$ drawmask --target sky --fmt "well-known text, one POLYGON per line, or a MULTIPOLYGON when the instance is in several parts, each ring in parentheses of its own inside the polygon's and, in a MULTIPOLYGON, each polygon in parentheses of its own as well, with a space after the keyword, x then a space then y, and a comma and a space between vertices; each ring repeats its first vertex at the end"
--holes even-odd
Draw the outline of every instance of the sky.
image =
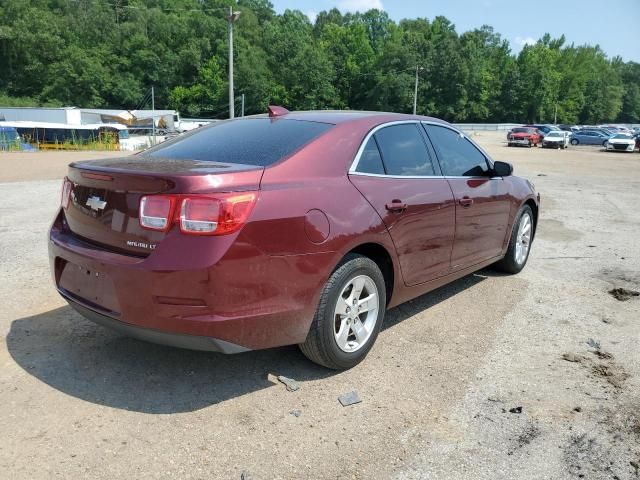
POLYGON ((551 0, 529 1, 506 0, 271 0, 277 13, 282 13, 286 9, 299 9, 313 19, 318 12, 336 7, 343 12, 364 11, 373 8, 385 10, 393 20, 398 21, 404 18, 426 17, 430 20, 441 14, 455 24, 458 34, 488 24, 509 41, 514 52, 519 52, 524 44, 534 42, 548 32, 554 38, 564 34, 568 43, 598 45, 611 57, 618 55, 626 61, 640 62, 640 0, 551 0))

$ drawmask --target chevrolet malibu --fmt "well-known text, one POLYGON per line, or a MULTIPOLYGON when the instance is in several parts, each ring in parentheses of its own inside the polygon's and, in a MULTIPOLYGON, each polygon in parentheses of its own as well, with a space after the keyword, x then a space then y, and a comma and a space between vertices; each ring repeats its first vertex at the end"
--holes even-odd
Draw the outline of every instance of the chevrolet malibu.
POLYGON ((64 180, 60 206, 49 234, 50 266, 57 291, 84 317, 133 337, 172 346, 229 353, 296 344, 309 359, 332 369, 348 369, 362 360, 371 349, 382 326, 386 310, 492 264, 509 273, 518 273, 527 262, 538 219, 539 197, 529 181, 512 175, 512 165, 492 160, 477 144, 447 123, 433 118, 398 114, 354 112, 289 112, 281 107, 270 107, 270 114, 215 123, 127 158, 72 163, 64 180))

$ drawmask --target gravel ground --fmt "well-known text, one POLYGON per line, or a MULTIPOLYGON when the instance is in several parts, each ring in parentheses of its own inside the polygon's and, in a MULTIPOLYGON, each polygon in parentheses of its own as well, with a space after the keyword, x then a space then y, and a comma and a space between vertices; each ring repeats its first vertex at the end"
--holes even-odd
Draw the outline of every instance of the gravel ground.
POLYGON ((384 329, 366 361, 348 372, 334 373, 312 365, 293 347, 228 356, 171 349, 125 338, 83 320, 57 296, 50 281, 46 251, 46 231, 58 203, 60 183, 67 161, 104 154, 66 153, 1 154, 0 269, 2 274, 0 330, 6 341, 0 348, 0 467, 5 478, 171 478, 290 479, 307 478, 486 479, 640 479, 640 358, 638 354, 640 297, 619 301, 607 292, 618 287, 640 291, 640 155, 605 153, 594 148, 574 148, 564 151, 504 147, 504 134, 484 133, 475 138, 497 159, 512 161, 518 174, 531 178, 542 195, 542 216, 528 267, 518 276, 503 276, 486 269, 390 311, 384 329), (270 375, 284 375, 300 381, 301 389, 290 393, 270 375), (355 389, 363 403, 343 408, 336 398, 355 389))

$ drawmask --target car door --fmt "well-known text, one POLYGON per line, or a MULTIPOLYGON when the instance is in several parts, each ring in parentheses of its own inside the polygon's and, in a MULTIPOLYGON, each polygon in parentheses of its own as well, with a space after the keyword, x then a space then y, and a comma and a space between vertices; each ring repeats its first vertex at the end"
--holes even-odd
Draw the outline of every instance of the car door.
POLYGON ((460 270, 498 256, 501 254, 507 231, 511 206, 508 184, 502 177, 491 177, 490 164, 482 151, 465 136, 456 130, 445 125, 425 122, 424 126, 435 149, 442 171, 451 187, 456 203, 456 224, 454 244, 451 259, 452 270, 460 270))
POLYGON ((597 145, 602 143, 601 135, 597 132, 593 131, 589 131, 585 132, 585 141, 584 143, 591 145, 597 145))
POLYGON ((350 180, 379 214, 387 228, 395 246, 403 279, 406 285, 414 285, 434 279, 449 272, 455 225, 455 204, 450 186, 442 176, 434 154, 418 122, 393 122, 376 128, 367 136, 350 170, 350 180))

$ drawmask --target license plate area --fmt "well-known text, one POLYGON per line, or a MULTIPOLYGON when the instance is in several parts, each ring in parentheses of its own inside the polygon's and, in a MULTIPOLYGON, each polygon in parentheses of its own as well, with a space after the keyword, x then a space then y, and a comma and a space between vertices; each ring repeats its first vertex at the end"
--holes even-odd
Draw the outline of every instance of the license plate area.
POLYGON ((61 270, 57 276, 58 280, 58 287, 78 300, 87 304, 109 312, 116 313, 120 311, 119 305, 113 284, 108 275, 101 271, 69 262, 65 262, 60 265, 61 270))

